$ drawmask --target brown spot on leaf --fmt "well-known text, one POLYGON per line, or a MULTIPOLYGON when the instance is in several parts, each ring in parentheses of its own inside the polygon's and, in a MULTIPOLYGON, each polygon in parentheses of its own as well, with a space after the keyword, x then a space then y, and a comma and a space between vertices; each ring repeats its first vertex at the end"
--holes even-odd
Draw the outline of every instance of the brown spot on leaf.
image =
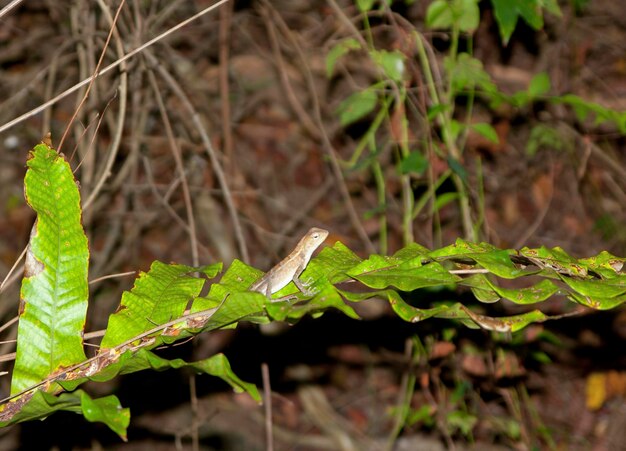
POLYGON ((31 244, 33 239, 36 235, 37 222, 36 220, 31 230, 30 239, 27 250, 25 260, 24 273, 24 277, 29 278, 37 275, 43 271, 45 267, 43 263, 37 259, 35 255, 33 254, 31 244))

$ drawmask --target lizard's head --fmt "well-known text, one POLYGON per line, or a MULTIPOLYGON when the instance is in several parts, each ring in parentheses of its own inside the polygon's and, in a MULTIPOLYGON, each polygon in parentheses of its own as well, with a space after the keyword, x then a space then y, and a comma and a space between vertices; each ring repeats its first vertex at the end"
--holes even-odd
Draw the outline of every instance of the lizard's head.
POLYGON ((312 254, 325 240, 328 237, 329 233, 328 231, 320 228, 312 227, 307 233, 301 240, 297 247, 304 252, 308 259, 312 254))
POLYGON ((313 227, 307 232, 306 237, 307 240, 314 249, 321 245, 329 235, 329 231, 319 228, 313 227))

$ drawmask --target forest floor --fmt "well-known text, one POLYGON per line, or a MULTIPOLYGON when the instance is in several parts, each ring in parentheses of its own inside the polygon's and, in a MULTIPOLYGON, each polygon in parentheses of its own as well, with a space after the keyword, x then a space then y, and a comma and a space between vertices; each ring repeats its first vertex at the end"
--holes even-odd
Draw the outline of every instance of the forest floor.
MULTIPOLYGON (((165 77, 152 77, 163 67, 189 96, 214 143, 244 231, 251 265, 265 270, 279 260, 311 225, 331 230, 327 245, 340 240, 362 257, 386 247, 389 254, 403 247, 402 188, 395 152, 382 145, 376 157, 385 180, 388 241, 379 241, 380 207, 370 160, 342 173, 366 240, 355 229, 325 149, 325 135, 341 160, 349 160, 375 115, 344 128, 335 113, 342 100, 379 77, 363 51, 344 56, 332 78, 325 75, 328 50, 364 23, 351 2, 273 1, 239 2, 202 17, 126 63, 127 85, 122 89, 120 71, 110 71, 96 82, 62 149, 77 172, 84 198, 98 192, 83 217, 91 248, 90 279, 130 271, 147 270, 153 260, 193 264, 188 223, 195 220, 200 264, 243 258, 214 166, 203 149, 193 121, 165 77), (102 190, 96 189, 120 127, 122 141, 102 190), (172 154, 159 104, 162 99, 181 157, 172 154), (178 164, 184 171, 194 207, 188 216, 178 164)), ((362 322, 332 312, 269 332, 251 326, 215 333, 162 351, 164 356, 196 360, 223 351, 238 376, 262 387, 261 364, 269 365, 276 450, 372 449, 371 450, 493 449, 626 450, 626 309, 593 312, 529 327, 514 335, 494 334, 438 318, 415 324, 403 323, 381 299, 357 305, 362 322), (412 379, 415 383, 405 424, 396 423, 412 379)), ((460 162, 467 173, 481 239, 501 248, 560 247, 579 259, 604 251, 626 256, 626 139, 610 124, 587 124, 564 106, 539 102, 522 108, 494 107, 477 99, 471 112, 472 121, 492 124, 500 141, 496 144, 470 133, 460 162), (550 128, 543 141, 532 134, 550 128)), ((133 412, 127 445, 103 426, 86 423, 73 414, 56 414, 42 422, 29 422, 0 432, 1 449, 190 449, 190 436, 197 433, 202 449, 265 449, 264 408, 212 378, 171 371, 156 374, 138 373, 87 387, 94 394, 114 393, 133 412)), ((535 75, 544 71, 551 80, 550 95, 573 94, 620 112, 626 110, 626 20, 621 2, 592 0, 575 14, 571 2, 562 5, 562 17, 546 14, 543 30, 537 31, 520 21, 508 45, 503 47, 489 2, 481 2, 480 25, 472 40, 462 40, 463 49, 471 47, 500 91, 510 94, 526 89, 535 75)), ((106 17, 93 2, 51 2, 27 1, 0 19, 0 127, 92 74, 109 29, 106 17)), ((26 245, 34 216, 22 197, 26 154, 50 130, 56 146, 81 97, 73 94, 0 134, 0 273, 6 274, 26 245)), ((127 52, 210 4, 207 0, 191 2, 130 2, 120 17, 120 33, 127 52)), ((432 45, 432 63, 442 67, 450 44, 445 32, 425 31, 426 2, 394 2, 393 13, 372 13, 370 25, 377 44, 388 49, 405 49, 399 18, 419 30, 432 45)), ((414 241, 431 248, 447 245, 465 233, 456 202, 448 202, 436 214, 422 212, 413 222, 414 241)), ((104 281, 92 288, 88 330, 102 329, 134 277, 104 281)), ((519 313, 517 305, 482 306, 465 292, 440 291, 428 295, 459 300, 496 316, 519 313)), ((419 121, 423 104, 406 114, 416 149, 436 133, 419 121)), ((17 313, 20 286, 17 279, 0 295, 3 324, 17 313)), ((557 296, 539 306, 545 313, 564 313, 572 303, 557 296)), ((121 43, 114 38, 103 65, 118 59, 121 43)), ((436 174, 448 169, 446 160, 433 157, 427 162, 436 174)), ((417 196, 427 191, 428 180, 416 176, 412 187, 417 196)), ((457 99, 457 115, 468 114, 467 99, 457 99)), ((0 354, 12 352, 15 344, 1 342, 0 354)), ((424 101, 413 76, 414 98, 424 101)), ((12 340, 16 332, 5 331, 1 340, 12 340)), ((418 71, 417 56, 406 50, 418 71)), ((455 191, 445 183, 439 194, 455 191)), ((7 376, 0 387, 8 392, 7 376)))

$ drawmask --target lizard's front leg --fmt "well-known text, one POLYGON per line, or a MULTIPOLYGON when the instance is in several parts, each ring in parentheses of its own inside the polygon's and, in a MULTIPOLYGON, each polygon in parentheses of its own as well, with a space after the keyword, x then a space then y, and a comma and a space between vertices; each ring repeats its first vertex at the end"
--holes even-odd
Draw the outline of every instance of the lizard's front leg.
POLYGON ((317 293, 316 292, 315 290, 311 290, 309 289, 312 282, 312 280, 309 280, 309 282, 303 282, 299 277, 302 272, 301 270, 300 272, 295 275, 294 275, 293 279, 292 279, 294 283, 300 291, 300 292, 306 296, 312 296, 317 293))
POLYGON ((272 299, 272 289, 271 280, 268 280, 267 284, 266 289, 263 294, 265 294, 268 300, 273 303, 276 302, 285 302, 297 298, 297 296, 292 294, 275 299, 272 299))

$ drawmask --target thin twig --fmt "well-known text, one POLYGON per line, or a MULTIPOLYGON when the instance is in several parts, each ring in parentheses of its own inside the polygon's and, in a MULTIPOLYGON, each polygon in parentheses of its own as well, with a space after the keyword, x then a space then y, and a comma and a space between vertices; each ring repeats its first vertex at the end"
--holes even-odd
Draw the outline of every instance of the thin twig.
POLYGON ((72 116, 67 124, 64 132, 58 145, 58 151, 60 152, 71 127, 86 100, 97 77, 110 41, 113 34, 116 29, 115 26, 123 7, 125 4, 125 0, 121 0, 114 17, 106 40, 100 55, 100 57, 94 72, 90 78, 89 84, 85 93, 77 108, 74 111, 72 116))
POLYGON ((190 400, 192 417, 191 422, 190 433, 192 440, 192 451, 199 451, 200 447, 199 446, 199 413, 197 393, 196 386, 196 376, 192 373, 189 377, 190 400))
POLYGON ((153 71, 148 71, 148 77, 153 90, 162 119, 165 131, 176 166, 180 176, 184 202, 186 207, 188 225, 189 227, 189 234, 193 266, 199 266, 198 250, 195 221, 193 213, 193 206, 180 150, 176 141, 162 96, 153 71))
MULTIPOLYGON (((94 42, 95 38, 93 20, 89 21, 89 8, 85 7, 84 1, 75 1, 70 10, 70 28, 76 47, 78 74, 78 79, 84 79, 96 72, 96 63, 93 56, 96 52, 94 42)), ((95 168, 95 154, 82 150, 79 166, 84 165, 80 175, 82 185, 86 187, 92 186, 95 168)), ((74 148, 67 161, 72 161, 75 153, 84 146, 83 137, 91 127, 82 127, 82 122, 92 122, 88 120, 81 119, 81 127, 75 127, 74 148)), ((88 85, 93 88, 92 94, 89 98, 90 102, 90 110, 94 110, 97 103, 98 93, 98 84, 88 85)), ((75 99, 75 108, 79 107, 81 101, 85 96, 88 89, 81 89, 75 99)), ((51 130, 49 124, 44 124, 43 133, 51 130)), ((44 117, 52 113, 52 107, 44 112, 44 117)), ((92 132, 92 139, 98 136, 97 129, 92 132)), ((89 221, 89 214, 84 216, 89 221)), ((50 98, 51 94, 44 98, 50 98)))
POLYGON ((304 128, 314 139, 320 140, 320 132, 317 126, 306 111, 296 95, 289 79, 284 60, 281 53, 275 26, 272 21, 270 15, 269 7, 264 7, 260 9, 269 37, 270 43, 274 57, 278 67, 277 67, 280 80, 287 97, 290 106, 304 128))
POLYGON ((387 439, 386 450, 391 451, 393 450, 400 433, 405 426, 415 388, 416 378, 415 369, 414 346, 413 342, 410 338, 405 341, 405 356, 407 363, 407 367, 403 373, 398 393, 392 430, 387 439))
POLYGON ((328 3, 334 11, 335 17, 351 31, 354 38, 358 40, 360 44, 363 49, 367 49, 369 46, 367 42, 358 29, 337 3, 335 0, 328 0, 328 3))
MULTIPOLYGON (((150 46, 204 15, 230 0, 221 0, 210 6, 159 35, 138 47, 104 68, 98 72, 97 77, 101 76, 120 65, 127 60, 140 53, 150 46)), ((0 127, 0 133, 5 131, 46 109, 91 82, 91 76, 69 88, 54 98, 10 121, 0 127)))
POLYGON ((114 278, 123 277, 131 275, 136 275, 138 271, 129 271, 127 272, 119 273, 115 274, 111 274, 99 277, 92 280, 87 283, 90 285, 106 280, 114 278))
POLYGON ((28 248, 28 244, 23 250, 20 255, 16 260, 7 274, 0 285, 0 293, 3 292, 6 285, 19 277, 19 273, 16 273, 14 278, 11 277, 15 271, 17 267, 22 260, 26 254, 28 248))
POLYGON ((230 41, 230 30, 232 21, 233 3, 231 2, 220 9, 219 34, 219 77, 221 108, 223 144, 224 163, 226 173, 232 176, 234 167, 233 162, 233 139, 231 125, 231 110, 229 80, 229 63, 230 41))
POLYGON ((0 327, 0 333, 2 332, 13 324, 17 322, 19 320, 19 316, 15 316, 15 317, 8 321, 0 327))
POLYGON ((13 353, 4 354, 0 356, 0 363, 11 361, 15 360, 16 356, 16 352, 11 352, 13 353))
MULTIPOLYGON (((118 113, 118 125, 115 132, 109 149, 108 156, 104 169, 98 181, 86 200, 83 205, 83 210, 89 207, 97 197, 105 182, 110 175, 112 167, 118 152, 120 146, 123 128, 123 124, 126 113, 127 97, 127 76, 125 63, 122 61, 120 79, 120 105, 118 113)), ((98 3, 110 24, 112 31, 116 36, 117 48, 117 53, 121 56, 120 60, 124 59, 123 54, 123 48, 119 35, 115 26, 115 19, 112 19, 108 9, 102 0, 98 0, 98 3)))
POLYGON ((322 146, 327 155, 333 174, 335 178, 347 212, 353 227, 357 233, 366 249, 369 253, 374 253, 375 249, 361 222, 348 191, 336 153, 324 126, 319 98, 318 98, 314 79, 307 60, 304 53, 281 17, 267 0, 263 0, 264 7, 272 11, 278 25, 288 37, 300 60, 300 64, 303 70, 313 105, 313 115, 320 135, 322 146))
POLYGON ((584 145, 589 147, 593 155, 594 155, 618 174, 621 180, 626 181, 626 170, 623 164, 617 161, 604 150, 597 145, 597 144, 590 140, 582 138, 580 133, 571 126, 563 121, 562 121, 557 125, 559 130, 566 133, 568 136, 574 139, 583 141, 584 145))
POLYGON ((550 191, 547 202, 546 202, 544 207, 541 211, 535 218, 532 224, 526 228, 523 234, 516 241, 513 246, 514 249, 518 249, 523 246, 536 231, 543 221, 547 215, 550 209, 554 195, 554 163, 551 167, 550 176, 550 191))
POLYGON ((266 451, 273 451, 274 447, 273 442, 273 431, 272 408, 271 389, 269 369, 267 363, 263 362, 261 366, 263 386, 264 397, 265 422, 266 444, 266 451))
POLYGON ((327 196, 329 191, 334 187, 334 179, 329 177, 324 182, 316 191, 308 195, 305 201, 296 211, 292 212, 288 218, 283 223, 283 225, 280 230, 280 234, 287 236, 291 235, 298 224, 303 221, 305 217, 309 215, 310 211, 323 199, 327 196))
POLYGON ((167 211, 170 215, 187 233, 191 235, 190 227, 179 215, 170 204, 167 198, 161 195, 158 190, 155 182, 149 162, 147 157, 142 157, 143 164, 147 182, 155 198, 158 199, 161 204, 167 211))
MULTIPOLYGON (((48 67, 48 71, 44 87, 44 98, 48 98, 52 97, 55 84, 56 80, 56 76, 58 68, 59 60, 55 58, 50 63, 48 67)), ((47 109, 49 110, 45 110, 43 115, 42 120, 41 136, 46 136, 47 133, 51 131, 51 125, 52 109, 47 109)))
MULTIPOLYGON (((87 161, 89 161, 89 165, 93 167, 93 158, 87 159, 88 156, 92 154, 91 149, 95 148, 94 144, 98 136, 98 132, 105 117, 106 112, 111 104, 117 96, 116 96, 108 100, 101 114, 95 115, 98 120, 91 138, 90 144, 81 156, 81 159, 73 169, 73 174, 76 174, 78 170, 87 161)), ((90 174, 93 170, 89 169, 81 172, 81 179, 83 185, 89 185, 91 180, 87 179, 86 184, 83 180, 86 178, 85 173, 90 174)), ((75 153, 78 149, 76 148, 72 154, 67 159, 68 163, 72 161, 75 153)), ((91 127, 91 123, 83 129, 83 135, 91 127)), ((79 139, 75 139, 77 143, 81 141, 82 135, 79 139)), ((123 118, 125 116, 119 115, 123 118)))
POLYGON ((225 174, 201 118, 193 105, 179 84, 167 70, 160 64, 155 56, 150 51, 146 51, 145 55, 147 59, 154 67, 170 87, 190 114, 203 143, 212 165, 213 170, 215 174, 223 194, 224 199, 231 218, 241 257, 244 262, 249 262, 249 256, 241 225, 233 200, 232 194, 228 185, 225 174))
POLYGON ((0 11, 0 18, 1 18, 5 15, 12 9, 16 6, 20 4, 23 0, 13 0, 1 10, 0 11))

